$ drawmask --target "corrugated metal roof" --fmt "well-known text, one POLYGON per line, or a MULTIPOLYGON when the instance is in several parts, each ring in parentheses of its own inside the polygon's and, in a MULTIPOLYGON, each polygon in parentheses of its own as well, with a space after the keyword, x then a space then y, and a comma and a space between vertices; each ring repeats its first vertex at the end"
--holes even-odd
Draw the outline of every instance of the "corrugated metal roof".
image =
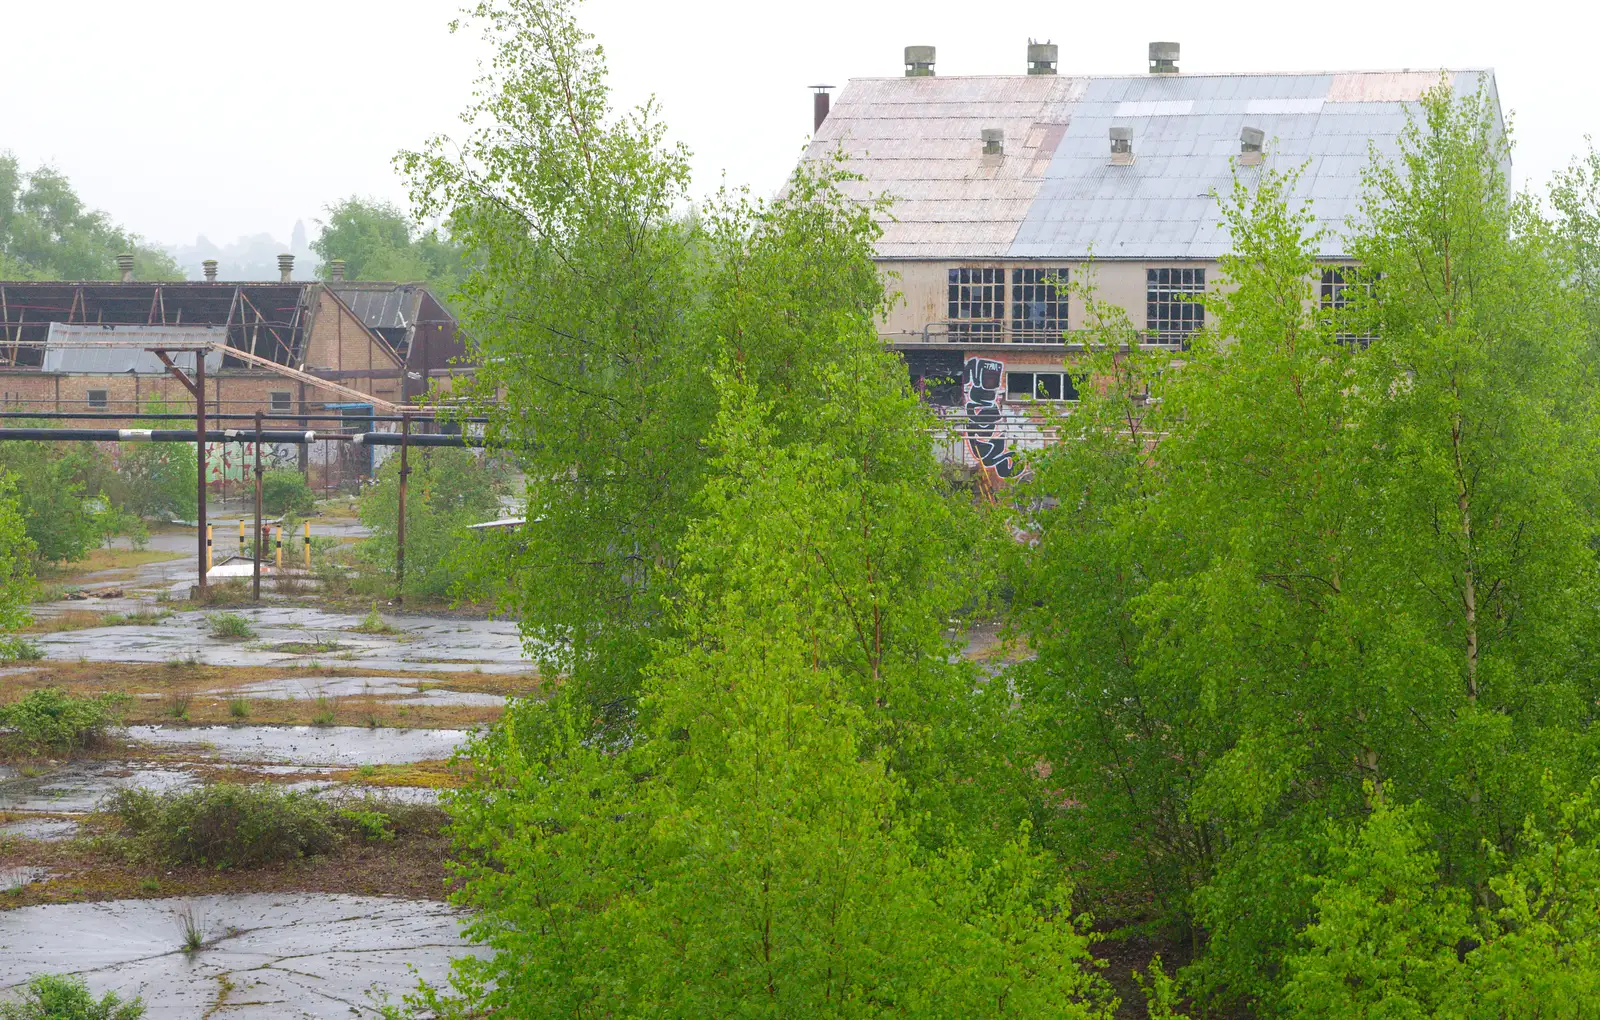
POLYGON ((336 294, 367 327, 377 329, 409 329, 414 322, 416 304, 419 296, 415 287, 403 284, 389 287, 333 288, 336 294))
MULTIPOLYGON (((42 371, 102 375, 129 373, 139 375, 167 375, 167 370, 160 360, 144 347, 205 341, 226 342, 225 327, 202 325, 149 325, 71 324, 51 322, 43 355, 42 371), (115 347, 87 347, 85 343, 114 343, 127 345, 115 347)), ((193 370, 194 353, 179 351, 169 355, 177 367, 193 370)), ((206 354, 205 366, 209 372, 221 370, 224 354, 214 350, 206 354)))
POLYGON ((816 159, 842 147, 863 179, 846 187, 856 198, 885 194, 895 199, 877 249, 886 258, 1068 258, 1213 259, 1227 251, 1229 240, 1211 192, 1227 190, 1243 127, 1264 131, 1270 160, 1279 167, 1303 167, 1296 197, 1311 200, 1318 220, 1329 231, 1323 256, 1343 256, 1345 223, 1358 209, 1361 173, 1373 150, 1390 155, 1421 94, 1446 74, 1459 95, 1483 86, 1499 109, 1491 70, 1382 72, 1090 77, 1040 76, 857 79, 845 86, 807 152, 816 159), (1109 128, 1130 128, 1135 159, 1130 165, 1109 165, 1109 128), (1004 130, 1004 155, 983 156, 982 129, 1004 130))

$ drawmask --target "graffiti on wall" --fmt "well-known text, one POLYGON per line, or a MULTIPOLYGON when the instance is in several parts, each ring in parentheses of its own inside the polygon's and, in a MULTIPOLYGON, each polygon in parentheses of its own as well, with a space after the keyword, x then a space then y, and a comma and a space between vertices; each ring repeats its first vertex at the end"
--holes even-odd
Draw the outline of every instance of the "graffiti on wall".
POLYGON ((966 360, 963 381, 963 397, 966 416, 966 441, 973 454, 982 466, 993 470, 1001 478, 1009 478, 1013 473, 1015 461, 1005 436, 999 433, 1002 420, 1002 411, 999 398, 1004 384, 1004 363, 994 359, 975 357, 966 360))

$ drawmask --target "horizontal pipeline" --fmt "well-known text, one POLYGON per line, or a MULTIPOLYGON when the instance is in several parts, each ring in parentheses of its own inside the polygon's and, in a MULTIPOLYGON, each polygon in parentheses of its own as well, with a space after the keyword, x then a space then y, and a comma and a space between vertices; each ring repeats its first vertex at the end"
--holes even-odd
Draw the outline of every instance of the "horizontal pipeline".
MULTIPOLYGON (((14 428, 0 427, 0 440, 128 442, 160 442, 195 443, 196 430, 52 428, 14 428)), ((347 434, 294 430, 264 430, 260 434, 262 442, 303 445, 321 440, 347 441, 355 437, 347 434)), ((208 430, 205 436, 206 443, 253 443, 257 439, 255 430, 230 430, 216 432, 208 430)))
MULTIPOLYGON (((99 420, 175 420, 194 421, 194 412, 176 413, 165 413, 74 411, 0 411, 0 418, 99 420)), ((377 415, 361 414, 337 415, 322 413, 278 413, 263 415, 263 421, 336 421, 354 424, 374 421, 400 423, 408 417, 403 415, 377 415)), ((214 413, 207 411, 206 418, 211 421, 228 420, 254 421, 254 413, 214 413)), ((432 411, 419 411, 408 416, 413 423, 421 424, 437 420, 432 411)), ((480 423, 489 421, 485 417, 446 418, 446 420, 480 423)))

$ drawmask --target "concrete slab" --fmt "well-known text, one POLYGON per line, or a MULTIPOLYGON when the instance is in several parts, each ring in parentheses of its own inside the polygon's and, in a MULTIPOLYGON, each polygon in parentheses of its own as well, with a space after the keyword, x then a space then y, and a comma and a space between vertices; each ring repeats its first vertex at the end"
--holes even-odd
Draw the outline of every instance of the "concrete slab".
POLYGON ((406 677, 351 677, 291 676, 250 683, 236 688, 215 690, 208 693, 268 700, 312 700, 323 697, 334 698, 365 696, 392 699, 398 704, 420 706, 503 707, 507 699, 499 695, 431 688, 425 691, 419 686, 432 678, 406 677))
POLYGON ((142 995, 151 1017, 191 1020, 214 1015, 252 1019, 375 1016, 385 994, 395 1002, 421 978, 438 984, 446 979, 450 957, 475 951, 459 936, 460 913, 440 902, 320 894, 261 894, 36 906, 0 912, 0 989, 15 989, 34 973, 80 973, 97 994, 142 995), (207 941, 207 947, 191 954, 181 951, 184 929, 192 921, 207 941))
POLYGON ((0 825, 0 837, 12 837, 32 840, 52 842, 70 839, 78 833, 79 825, 77 821, 69 819, 39 818, 15 821, 0 825))
POLYGON ((150 744, 177 746, 203 760, 255 763, 279 763, 310 766, 344 766, 402 764, 447 758, 471 735, 471 730, 290 726, 217 726, 190 727, 130 726, 127 731, 129 738, 150 744))
POLYGON ((257 638, 247 641, 213 639, 206 612, 183 611, 156 624, 89 628, 39 636, 37 642, 49 660, 103 662, 162 662, 191 659, 212 666, 269 666, 299 663, 337 663, 382 670, 450 672, 523 672, 534 668, 524 654, 515 623, 502 620, 464 620, 406 615, 385 616, 396 634, 364 634, 353 631, 363 616, 302 607, 272 605, 229 609, 249 620, 257 638), (338 646, 317 652, 308 648, 322 642, 338 646))

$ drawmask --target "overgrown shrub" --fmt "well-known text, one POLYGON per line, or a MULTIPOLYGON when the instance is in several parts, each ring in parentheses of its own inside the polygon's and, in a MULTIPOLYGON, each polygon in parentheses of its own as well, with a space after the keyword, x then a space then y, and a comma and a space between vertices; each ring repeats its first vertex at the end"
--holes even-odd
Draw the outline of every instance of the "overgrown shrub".
POLYGON ((197 491, 196 464, 192 448, 179 444, 152 444, 133 444, 122 451, 118 466, 117 478, 110 494, 128 513, 147 520, 192 519, 197 491))
POLYGON ((127 1002, 114 993, 107 993, 103 998, 95 999, 83 979, 75 976, 37 975, 29 980, 20 998, 9 1002, 0 1002, 0 1020, 137 1020, 145 1015, 145 1008, 139 996, 127 1002))
POLYGON ((196 789, 159 794, 141 790, 121 790, 114 794, 106 807, 119 819, 137 854, 163 862, 247 868, 329 853, 336 849, 341 839, 331 807, 310 793, 268 784, 243 785, 222 783, 196 789))
POLYGON ((264 512, 274 515, 292 513, 306 516, 315 509, 316 497, 304 478, 299 472, 291 470, 273 470, 265 472, 262 479, 262 500, 264 512))
POLYGON ((32 541, 38 561, 57 563, 79 560, 119 526, 120 518, 114 514, 108 518, 112 503, 100 495, 111 474, 108 460, 92 443, 38 442, 0 443, 0 468, 15 475, 16 491, 28 538, 32 541))
POLYGON ((248 639, 255 637, 255 632, 249 620, 240 614, 225 612, 209 615, 208 620, 209 631, 213 637, 224 639, 248 639))
POLYGON ((90 698, 73 697, 57 687, 32 691, 19 701, 0 707, 0 725, 10 728, 26 743, 39 747, 66 750, 91 746, 104 738, 107 731, 119 725, 129 697, 121 694, 103 694, 90 698))

